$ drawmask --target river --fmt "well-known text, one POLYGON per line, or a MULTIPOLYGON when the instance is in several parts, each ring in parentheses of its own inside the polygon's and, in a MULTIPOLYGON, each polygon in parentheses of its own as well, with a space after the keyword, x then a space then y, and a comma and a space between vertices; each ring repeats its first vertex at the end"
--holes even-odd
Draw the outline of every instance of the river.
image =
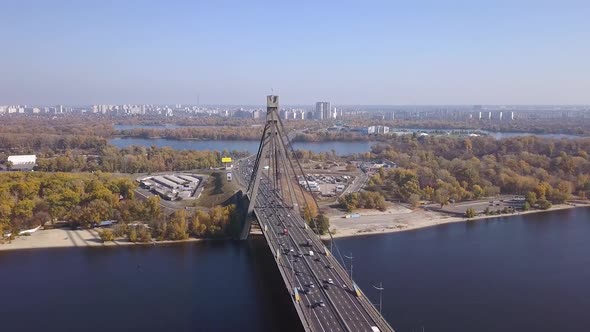
MULTIPOLYGON (((580 208, 550 212, 443 225, 405 232, 338 239, 337 246, 343 254, 354 256, 353 273, 355 280, 375 303, 379 300, 378 292, 370 286, 383 282, 383 314, 397 332, 424 331, 533 331, 537 332, 572 331, 587 331, 590 324, 590 208, 580 208)), ((246 242, 209 241, 168 246, 46 249, 0 252, 2 299, 0 303, 0 320, 5 331, 291 331, 299 329, 297 319, 272 258, 263 241, 259 239, 246 242)))
MULTIPOLYGON (((224 149, 228 151, 247 151, 252 154, 257 152, 259 145, 259 141, 239 140, 181 140, 157 138, 118 138, 109 139, 109 143, 118 147, 122 148, 134 145, 149 147, 153 145, 159 147, 170 147, 174 149, 185 150, 208 150, 223 151, 224 149)), ((315 153, 335 151, 339 155, 348 155, 356 153, 361 153, 370 152, 371 146, 378 142, 360 141, 347 142, 341 141, 328 141, 324 142, 294 142, 294 149, 310 150, 315 153)), ((565 138, 569 139, 582 138, 578 136, 562 134, 541 134, 506 132, 492 132, 468 130, 430 129, 421 129, 417 128, 409 129, 396 129, 392 128, 392 132, 399 134, 410 134, 413 132, 421 132, 433 134, 441 134, 454 132, 458 133, 467 134, 472 132, 483 133, 497 139, 502 139, 514 137, 534 135, 534 136, 561 139, 565 138)), ((181 126, 168 124, 168 125, 153 126, 141 125, 114 125, 115 130, 126 130, 139 128, 170 129, 180 128, 181 126)))
MULTIPOLYGON (((167 146, 178 150, 209 150, 221 151, 225 150, 230 151, 247 151, 251 154, 255 154, 258 150, 260 143, 259 141, 239 140, 177 140, 157 138, 148 139, 142 138, 114 138, 109 140, 109 143, 118 147, 122 148, 134 145, 149 147, 153 145, 161 147, 167 146)), ((369 152, 373 143, 365 141, 345 142, 335 142, 294 142, 292 146, 296 149, 309 150, 315 153, 326 152, 331 153, 333 149, 339 155, 344 155, 369 152)))

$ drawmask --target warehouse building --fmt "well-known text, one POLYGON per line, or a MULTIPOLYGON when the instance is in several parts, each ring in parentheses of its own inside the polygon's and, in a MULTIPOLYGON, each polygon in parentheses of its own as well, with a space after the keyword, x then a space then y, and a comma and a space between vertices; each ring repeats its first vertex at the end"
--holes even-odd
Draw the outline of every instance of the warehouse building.
POLYGON ((7 162, 11 166, 6 168, 11 170, 28 171, 32 171, 36 165, 36 155, 14 155, 8 157, 7 162))

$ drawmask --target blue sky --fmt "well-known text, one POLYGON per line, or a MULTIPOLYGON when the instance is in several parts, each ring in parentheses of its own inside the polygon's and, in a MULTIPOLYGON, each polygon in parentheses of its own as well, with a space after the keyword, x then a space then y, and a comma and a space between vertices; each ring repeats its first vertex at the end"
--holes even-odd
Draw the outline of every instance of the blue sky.
POLYGON ((117 1, 1 0, 0 8, 0 104, 196 103, 199 95, 202 104, 263 104, 272 87, 284 104, 311 104, 319 99, 339 104, 590 104, 590 1, 298 1, 117 1))

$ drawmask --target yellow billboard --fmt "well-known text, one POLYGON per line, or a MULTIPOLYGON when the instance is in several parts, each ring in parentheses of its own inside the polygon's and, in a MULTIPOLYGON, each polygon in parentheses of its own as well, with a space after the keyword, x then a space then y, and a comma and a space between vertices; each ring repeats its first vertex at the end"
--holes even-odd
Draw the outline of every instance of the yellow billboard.
POLYGON ((232 162, 232 161, 231 157, 222 157, 222 163, 228 163, 232 162))

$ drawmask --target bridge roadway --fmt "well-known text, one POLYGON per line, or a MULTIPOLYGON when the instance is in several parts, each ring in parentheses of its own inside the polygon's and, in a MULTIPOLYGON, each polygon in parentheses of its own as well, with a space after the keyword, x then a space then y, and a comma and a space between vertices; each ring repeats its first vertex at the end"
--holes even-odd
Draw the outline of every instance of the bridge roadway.
POLYGON ((394 331, 359 289, 359 297, 355 291, 355 287, 347 274, 321 241, 305 223, 299 213, 283 206, 282 198, 271 189, 269 182, 265 176, 261 182, 254 211, 269 246, 276 260, 284 280, 291 294, 297 289, 300 300, 293 298, 295 306, 304 327, 308 331, 394 331))

